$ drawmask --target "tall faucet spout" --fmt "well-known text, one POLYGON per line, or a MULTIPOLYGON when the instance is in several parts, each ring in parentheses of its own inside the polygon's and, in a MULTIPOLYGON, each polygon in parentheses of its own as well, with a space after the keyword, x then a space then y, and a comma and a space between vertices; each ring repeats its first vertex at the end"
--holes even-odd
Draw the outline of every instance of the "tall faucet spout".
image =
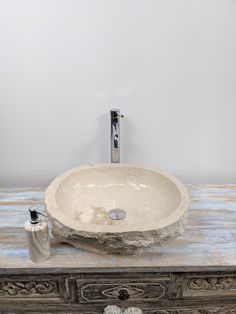
POLYGON ((114 137, 114 148, 117 148, 118 150, 119 146, 119 138, 118 134, 115 134, 114 137))
POLYGON ((120 115, 120 110, 118 109, 111 109, 110 112, 111 130, 111 163, 119 163, 120 161, 120 117, 123 117, 123 115, 120 115))

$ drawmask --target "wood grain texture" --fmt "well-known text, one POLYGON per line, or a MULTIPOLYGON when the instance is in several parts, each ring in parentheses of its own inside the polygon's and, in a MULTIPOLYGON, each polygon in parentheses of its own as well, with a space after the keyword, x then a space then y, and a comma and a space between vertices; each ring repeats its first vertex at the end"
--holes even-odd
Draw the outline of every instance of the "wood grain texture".
POLYGON ((116 272, 137 270, 145 267, 145 271, 178 271, 211 270, 228 270, 236 271, 236 185, 187 185, 191 200, 188 222, 186 230, 182 236, 162 247, 154 247, 142 254, 133 256, 111 255, 100 255, 75 248, 66 244, 62 244, 52 240, 52 257, 43 263, 37 264, 29 261, 24 228, 24 224, 28 217, 28 207, 33 204, 38 205, 40 209, 44 209, 44 191, 40 189, 9 189, 0 190, 0 273, 15 273, 24 271, 25 273, 33 271, 47 273, 52 273, 61 270, 68 272, 78 272, 82 270, 87 272, 116 270, 116 272))

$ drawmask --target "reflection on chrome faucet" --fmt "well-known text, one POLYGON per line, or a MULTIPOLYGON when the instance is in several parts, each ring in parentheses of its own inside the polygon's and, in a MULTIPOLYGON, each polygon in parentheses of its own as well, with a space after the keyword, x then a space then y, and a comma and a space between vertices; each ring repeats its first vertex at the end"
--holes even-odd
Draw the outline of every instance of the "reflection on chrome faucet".
POLYGON ((120 117, 124 117, 124 116, 120 114, 120 110, 118 109, 111 109, 110 112, 111 130, 111 163, 119 163, 120 161, 120 117))

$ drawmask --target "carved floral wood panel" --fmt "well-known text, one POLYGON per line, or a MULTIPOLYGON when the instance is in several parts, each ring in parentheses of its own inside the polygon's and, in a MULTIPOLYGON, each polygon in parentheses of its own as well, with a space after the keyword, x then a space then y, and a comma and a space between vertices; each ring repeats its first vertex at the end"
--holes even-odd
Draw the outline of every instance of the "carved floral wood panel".
POLYGON ((59 294, 56 281, 3 281, 5 282, 0 282, 0 298, 13 297, 29 297, 36 296, 34 297, 41 296, 46 296, 50 297, 55 296, 59 296, 59 294))
POLYGON ((236 296, 236 276, 227 276, 223 277, 215 277, 199 278, 195 278, 185 279, 185 281, 183 287, 183 296, 203 296, 207 295, 218 296, 222 296, 222 297, 231 295, 236 296))
POLYGON ((189 307, 183 308, 174 309, 152 310, 144 310, 144 314, 236 314, 236 306, 231 307, 225 306, 215 307, 188 308, 189 307))

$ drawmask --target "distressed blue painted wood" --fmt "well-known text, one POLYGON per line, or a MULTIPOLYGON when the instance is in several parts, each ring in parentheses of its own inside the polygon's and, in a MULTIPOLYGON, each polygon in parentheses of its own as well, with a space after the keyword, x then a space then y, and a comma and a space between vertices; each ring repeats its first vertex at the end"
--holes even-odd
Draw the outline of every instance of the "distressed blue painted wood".
POLYGON ((178 271, 178 270, 209 269, 222 269, 230 267, 236 271, 236 185, 187 185, 191 199, 191 203, 187 228, 183 235, 163 247, 154 247, 142 254, 134 256, 106 255, 98 255, 94 253, 84 251, 65 244, 59 243, 52 239, 52 256, 48 261, 38 264, 34 263, 29 260, 24 231, 24 223, 28 217, 28 210, 29 206, 36 205, 43 209, 44 207, 44 191, 41 189, 8 189, 0 190, 0 273, 13 272, 17 272, 21 267, 28 271, 45 269, 49 272, 59 268, 69 271, 75 269, 81 269, 89 271, 93 269, 114 268, 118 271, 124 268, 136 269, 144 267, 151 270, 155 269, 159 271, 168 269, 178 271))

